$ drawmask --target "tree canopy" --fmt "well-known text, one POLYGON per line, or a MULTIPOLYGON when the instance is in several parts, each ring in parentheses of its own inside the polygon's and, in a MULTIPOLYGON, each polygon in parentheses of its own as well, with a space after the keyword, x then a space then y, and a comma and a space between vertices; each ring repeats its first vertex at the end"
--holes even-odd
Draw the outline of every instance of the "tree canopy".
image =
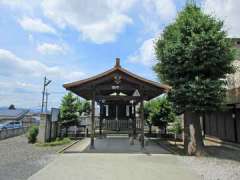
POLYGON ((16 109, 14 105, 15 104, 11 104, 8 108, 10 110, 15 110, 16 109))
POLYGON ((90 110, 90 104, 89 102, 85 100, 81 100, 76 96, 72 93, 70 92, 64 96, 62 100, 60 111, 61 111, 61 120, 66 121, 72 121, 77 120, 79 116, 81 116, 83 112, 89 114, 90 110))
POLYGON ((82 114, 83 113, 89 114, 90 112, 90 103, 88 101, 84 100, 82 100, 78 99, 77 102, 77 109, 79 113, 80 117, 82 114))
POLYGON ((155 99, 145 103, 144 106, 144 116, 147 120, 147 123, 150 124, 157 126, 161 126, 169 122, 173 122, 174 121, 176 117, 171 105, 168 101, 166 97, 161 97, 156 99, 155 99))
POLYGON ((68 93, 63 97, 60 110, 61 120, 64 121, 72 121, 77 120, 78 114, 77 115, 78 110, 77 101, 77 97, 76 97, 70 92, 68 93))
POLYGON ((225 84, 226 75, 235 71, 231 64, 234 58, 234 52, 230 41, 227 37, 226 33, 223 29, 223 22, 209 15, 204 14, 200 8, 195 5, 195 3, 188 3, 185 8, 178 15, 175 22, 166 27, 161 36, 156 42, 155 46, 156 56, 158 61, 154 69, 160 79, 164 82, 173 87, 169 94, 170 101, 173 102, 174 107, 180 112, 187 110, 200 112, 208 110, 214 110, 221 106, 226 93, 225 84))

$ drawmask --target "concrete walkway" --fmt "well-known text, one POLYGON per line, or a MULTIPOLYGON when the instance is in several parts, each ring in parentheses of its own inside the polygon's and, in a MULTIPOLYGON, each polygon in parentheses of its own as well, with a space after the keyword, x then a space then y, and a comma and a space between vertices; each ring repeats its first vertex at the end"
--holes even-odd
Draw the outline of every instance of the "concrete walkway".
POLYGON ((157 180, 161 179, 166 180, 177 180, 181 179, 188 180, 198 180, 202 179, 184 165, 180 163, 174 155, 170 154, 165 150, 150 141, 144 152, 139 150, 140 146, 136 141, 134 146, 130 146, 127 138, 117 138, 109 137, 111 138, 100 139, 96 139, 96 150, 88 150, 89 140, 87 139, 76 144, 69 149, 66 154, 62 154, 51 163, 30 178, 30 180, 76 180, 74 179, 83 180, 157 180))
POLYGON ((169 152, 165 150, 158 145, 147 140, 145 140, 146 145, 144 149, 145 150, 141 150, 140 142, 138 140, 134 140, 134 144, 133 145, 129 145, 129 140, 128 136, 124 135, 112 135, 105 138, 99 139, 99 138, 95 140, 95 149, 89 149, 90 142, 90 138, 87 138, 72 146, 72 147, 65 150, 65 153, 117 153, 138 154, 143 154, 141 153, 150 154, 169 154, 169 152))

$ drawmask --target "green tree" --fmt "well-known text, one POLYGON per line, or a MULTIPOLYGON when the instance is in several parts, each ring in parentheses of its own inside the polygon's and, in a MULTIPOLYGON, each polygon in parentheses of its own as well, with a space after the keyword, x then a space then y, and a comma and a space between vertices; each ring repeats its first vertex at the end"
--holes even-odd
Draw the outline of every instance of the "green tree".
POLYGON ((145 103, 144 106, 144 116, 149 127, 149 133, 151 133, 151 129, 152 125, 165 128, 166 129, 167 124, 174 121, 176 117, 171 105, 167 99, 166 97, 162 97, 155 99, 145 103))
POLYGON ((77 98, 78 97, 76 97, 70 92, 68 93, 63 97, 60 110, 61 120, 64 121, 72 121, 77 120, 78 117, 77 112, 78 114, 77 98))
POLYGON ((16 109, 14 105, 12 104, 11 104, 8 109, 11 110, 15 110, 16 109))
POLYGON ((164 128, 165 130, 165 134, 166 132, 166 128, 169 122, 173 122, 175 118, 175 113, 174 113, 171 105, 167 99, 166 97, 162 97, 157 99, 153 102, 153 106, 152 111, 150 114, 150 118, 154 126, 159 126, 157 127, 164 128))
POLYGON ((77 102, 77 108, 80 116, 83 112, 89 114, 90 112, 90 105, 89 101, 83 100, 78 99, 77 102))
POLYGON ((151 119, 150 120, 150 115, 152 108, 152 101, 147 101, 149 102, 144 103, 144 117, 149 128, 149 135, 153 134, 152 133, 152 124, 153 126, 151 119))
POLYGON ((172 124, 168 129, 168 132, 170 132, 174 134, 175 143, 176 145, 177 135, 178 135, 182 133, 183 128, 182 127, 182 123, 180 119, 181 118, 175 118, 175 120, 172 124))
MULTIPOLYGON (((160 79, 164 82, 173 87, 169 94, 169 98, 178 112, 193 112, 199 114, 199 115, 206 111, 209 111, 217 109, 221 106, 225 97, 225 82, 226 74, 232 73, 235 70, 231 64, 234 58, 234 52, 230 41, 227 37, 226 33, 223 29, 223 22, 209 15, 204 14, 200 8, 194 3, 187 3, 186 7, 179 13, 174 23, 173 23, 166 27, 161 37, 156 42, 155 49, 158 62, 154 68, 155 71, 160 79)), ((191 131, 192 138, 185 138, 185 149, 191 144, 192 146, 192 151, 188 151, 189 154, 197 154, 203 152, 203 142, 200 125, 200 120, 190 121, 189 126, 193 127, 193 131, 191 131), (192 140, 197 143, 191 143, 191 139, 192 140)))

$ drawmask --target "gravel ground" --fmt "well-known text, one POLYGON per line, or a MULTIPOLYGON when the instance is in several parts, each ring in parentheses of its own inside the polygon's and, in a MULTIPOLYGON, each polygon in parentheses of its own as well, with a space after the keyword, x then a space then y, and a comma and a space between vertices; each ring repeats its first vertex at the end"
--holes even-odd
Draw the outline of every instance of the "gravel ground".
POLYGON ((177 157, 204 178, 204 180, 240 180, 240 151, 228 149, 229 148, 219 147, 211 147, 208 151, 211 155, 208 156, 210 157, 204 157, 182 156, 177 157))
POLYGON ((25 180, 33 174, 35 173, 42 168, 52 160, 54 159, 57 154, 56 153, 57 151, 63 147, 64 146, 50 147, 36 147, 35 145, 29 144, 27 143, 27 139, 24 134, 23 136, 19 136, 0 141, 0 180, 25 180))

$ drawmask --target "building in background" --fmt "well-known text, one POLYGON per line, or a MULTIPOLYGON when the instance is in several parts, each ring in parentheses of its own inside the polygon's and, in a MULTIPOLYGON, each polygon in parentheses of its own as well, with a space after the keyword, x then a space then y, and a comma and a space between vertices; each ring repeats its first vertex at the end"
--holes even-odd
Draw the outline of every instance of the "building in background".
POLYGON ((3 123, 7 121, 22 121, 26 116, 29 111, 28 109, 17 109, 13 108, 15 109, 4 108, 0 108, 0 123, 3 123))
POLYGON ((233 63, 236 69, 236 72, 227 76, 227 104, 239 104, 240 102, 240 38, 233 38, 232 41, 236 51, 236 59, 233 63))

